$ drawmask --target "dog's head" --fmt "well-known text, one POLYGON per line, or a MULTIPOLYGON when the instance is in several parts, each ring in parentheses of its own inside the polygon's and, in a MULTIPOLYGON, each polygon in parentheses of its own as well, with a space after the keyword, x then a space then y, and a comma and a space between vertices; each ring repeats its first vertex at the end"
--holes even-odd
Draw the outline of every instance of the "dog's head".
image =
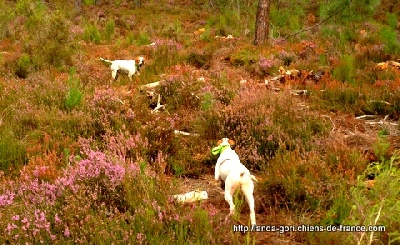
POLYGON ((233 146, 235 143, 235 141, 228 138, 223 138, 217 141, 217 146, 228 146, 226 145, 233 146))
POLYGON ((235 141, 228 138, 222 138, 222 139, 217 141, 217 146, 212 149, 212 154, 215 155, 222 153, 222 151, 223 151, 229 147, 229 148, 235 145, 235 141))
POLYGON ((145 58, 142 56, 140 56, 135 60, 137 64, 137 67, 136 67, 138 71, 139 71, 141 67, 145 64, 145 58))

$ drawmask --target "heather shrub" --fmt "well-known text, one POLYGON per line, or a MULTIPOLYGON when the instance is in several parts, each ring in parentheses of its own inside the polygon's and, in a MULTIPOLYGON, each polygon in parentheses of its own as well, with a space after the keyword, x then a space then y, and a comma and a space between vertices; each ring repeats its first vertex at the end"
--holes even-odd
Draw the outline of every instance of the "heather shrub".
POLYGON ((229 104, 225 106, 221 103, 215 103, 212 113, 207 111, 203 114, 204 118, 198 122, 198 131, 205 137, 209 139, 216 139, 224 137, 234 138, 237 143, 236 150, 241 157, 241 160, 253 169, 264 169, 268 166, 267 162, 274 157, 277 152, 281 149, 286 150, 305 149, 299 146, 304 145, 307 151, 312 149, 314 144, 314 140, 323 135, 329 127, 328 123, 312 114, 300 115, 295 108, 291 99, 279 100, 272 94, 266 92, 258 87, 249 85, 249 87, 243 89, 239 95, 235 96, 229 104))
POLYGON ((190 52, 190 53, 187 58, 188 63, 200 69, 209 69, 210 67, 211 54, 202 52, 203 53, 197 52, 190 52))
POLYGON ((276 104, 272 112, 272 121, 273 125, 278 125, 281 131, 281 140, 286 146, 286 148, 291 150, 298 148, 299 145, 304 147, 305 150, 311 150, 315 144, 314 139, 318 139, 318 137, 323 135, 327 132, 331 125, 324 119, 312 114, 300 114, 296 111, 294 106, 293 101, 289 100, 286 103, 276 104))
POLYGON ((294 151, 280 151, 269 163, 267 170, 270 176, 266 182, 262 185, 264 201, 270 206, 277 209, 284 208, 300 213, 307 212, 314 212, 317 210, 324 210, 329 206, 335 195, 333 190, 341 185, 339 181, 335 181, 329 177, 330 173, 326 171, 326 164, 317 157, 318 152, 310 152, 308 157, 303 157, 299 150, 294 151))
POLYGON ((116 93, 114 89, 109 88, 104 90, 96 90, 92 96, 88 96, 86 100, 85 106, 85 111, 89 112, 92 118, 93 122, 93 127, 95 130, 95 136, 98 137, 102 135, 109 129, 116 129, 120 128, 123 124, 123 118, 125 114, 120 112, 125 111, 125 106, 116 93))
MULTIPOLYGON (((140 77, 142 81, 153 81, 160 78, 155 75, 159 75, 164 73, 176 65, 184 59, 180 53, 180 51, 182 48, 182 44, 174 40, 171 39, 167 40, 156 40, 154 48, 151 54, 153 59, 158 61, 147 64, 141 73, 140 77)), ((169 70, 169 72, 174 72, 173 70, 169 70)))
POLYGON ((319 92, 315 91, 313 99, 313 105, 322 109, 326 109, 332 111, 345 111, 343 112, 352 111, 360 111, 364 103, 365 99, 359 92, 357 87, 350 85, 344 84, 338 86, 330 87, 324 91, 319 92))
POLYGON ((167 109, 171 111, 175 111, 179 109, 184 108, 188 110, 196 109, 200 107, 200 99, 195 93, 200 89, 201 83, 197 81, 193 81, 195 78, 176 77, 171 79, 166 80, 163 85, 159 87, 157 91, 163 96, 164 100, 167 105, 167 109))
POLYGON ((85 243, 89 241, 96 243, 106 242, 139 243, 185 242, 189 241, 207 243, 219 241, 215 234, 224 232, 221 226, 216 226, 215 209, 211 206, 199 206, 195 204, 188 206, 172 205, 172 201, 165 193, 170 193, 169 186, 157 179, 152 171, 142 159, 143 150, 147 149, 146 143, 140 135, 134 135, 123 131, 114 133, 109 132, 104 136, 104 145, 90 139, 80 139, 81 154, 69 157, 69 165, 54 179, 46 178, 48 167, 43 165, 37 165, 33 168, 24 168, 18 180, 2 181, 0 188, 0 210, 2 217, 0 228, 4 232, 0 240, 4 243, 19 243, 28 242, 58 243, 62 242, 85 243))

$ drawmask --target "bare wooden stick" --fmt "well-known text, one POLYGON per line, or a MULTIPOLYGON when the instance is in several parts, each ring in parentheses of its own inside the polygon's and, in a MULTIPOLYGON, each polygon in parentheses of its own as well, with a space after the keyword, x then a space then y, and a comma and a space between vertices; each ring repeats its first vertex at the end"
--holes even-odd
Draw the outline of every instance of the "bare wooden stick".
MULTIPOLYGON (((376 225, 380 217, 381 211, 383 207, 383 202, 385 201, 381 201, 380 207, 377 215, 374 222, 374 225, 376 225)), ((370 234, 368 245, 371 245, 373 241, 373 237, 374 233, 373 230, 370 234)))
POLYGON ((386 124, 394 126, 398 126, 399 125, 398 123, 394 123, 390 122, 378 121, 380 122, 366 122, 364 123, 372 125, 376 125, 380 124, 381 125, 386 124))
POLYGON ((371 103, 375 102, 376 103, 382 103, 388 105, 392 105, 388 102, 384 101, 370 100, 369 102, 371 103))
POLYGON ((356 117, 356 119, 374 119, 380 117, 377 115, 364 115, 356 117))
POLYGON ((307 95, 308 94, 308 90, 291 90, 290 93, 294 95, 307 95))
POLYGON ((174 130, 174 133, 177 135, 183 135, 188 136, 193 135, 194 136, 198 136, 198 134, 185 132, 183 131, 178 130, 174 130))
POLYGON ((143 88, 154 88, 160 85, 162 81, 159 81, 155 82, 147 84, 140 86, 143 88))
POLYGON ((157 112, 161 109, 165 109, 165 105, 161 105, 160 103, 161 99, 161 95, 159 94, 158 93, 158 97, 157 106, 150 112, 152 113, 157 112))

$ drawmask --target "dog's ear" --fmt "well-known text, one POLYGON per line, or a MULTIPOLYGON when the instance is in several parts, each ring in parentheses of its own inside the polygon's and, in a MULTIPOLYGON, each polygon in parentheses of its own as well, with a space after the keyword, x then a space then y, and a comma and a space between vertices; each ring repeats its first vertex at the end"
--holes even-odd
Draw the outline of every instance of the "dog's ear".
POLYGON ((229 138, 228 142, 231 146, 235 145, 235 141, 230 139, 229 138))
POLYGON ((218 140, 217 142, 217 146, 219 146, 222 142, 222 140, 218 140))

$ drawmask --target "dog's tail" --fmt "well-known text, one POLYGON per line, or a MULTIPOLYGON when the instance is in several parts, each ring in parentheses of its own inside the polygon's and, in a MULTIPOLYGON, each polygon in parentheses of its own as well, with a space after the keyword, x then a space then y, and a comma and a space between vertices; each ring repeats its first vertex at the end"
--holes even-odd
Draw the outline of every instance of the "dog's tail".
POLYGON ((250 175, 250 177, 254 182, 258 182, 258 181, 254 175, 250 175))
POLYGON ((112 62, 112 61, 105 59, 101 57, 100 56, 100 60, 106 63, 107 63, 111 64, 112 62))
POLYGON ((258 183, 258 181, 254 175, 250 174, 251 173, 244 171, 246 172, 242 172, 240 175, 242 178, 244 175, 248 175, 253 181, 258 183))

